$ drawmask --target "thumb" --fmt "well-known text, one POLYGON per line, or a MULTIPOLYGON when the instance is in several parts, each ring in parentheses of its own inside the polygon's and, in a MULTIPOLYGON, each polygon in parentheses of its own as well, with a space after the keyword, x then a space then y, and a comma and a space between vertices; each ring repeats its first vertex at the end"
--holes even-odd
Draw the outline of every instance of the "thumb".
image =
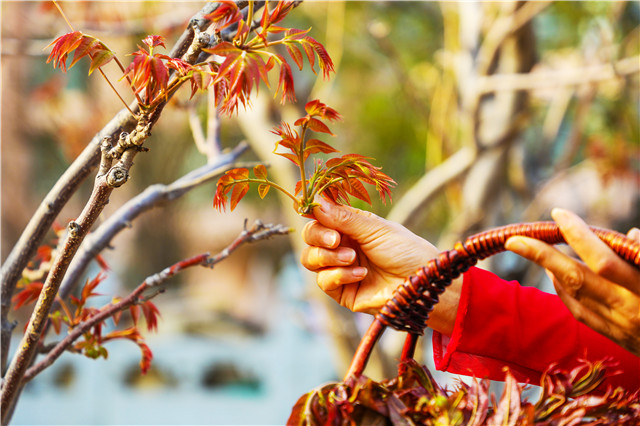
POLYGON ((322 197, 316 199, 319 205, 314 208, 313 213, 317 221, 324 226, 335 230, 360 242, 367 239, 382 230, 385 226, 386 221, 373 213, 357 209, 349 206, 339 205, 322 197))

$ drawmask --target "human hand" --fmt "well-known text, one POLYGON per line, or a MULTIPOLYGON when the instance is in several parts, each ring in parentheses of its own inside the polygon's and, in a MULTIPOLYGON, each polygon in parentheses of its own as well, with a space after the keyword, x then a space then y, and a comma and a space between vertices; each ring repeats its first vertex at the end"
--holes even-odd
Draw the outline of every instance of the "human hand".
MULTIPOLYGON (((562 253, 555 248, 541 241, 519 236, 510 238, 505 244, 506 248, 546 268, 559 296, 572 313, 574 317, 596 331, 612 340, 636 355, 640 356, 640 270, 623 260, 595 235, 581 219, 573 213, 560 209, 554 209, 551 214, 567 242, 585 263, 580 262, 562 253)), ((640 229, 634 228, 626 235, 640 243, 640 229)))
MULTIPOLYGON (((318 273, 317 282, 321 289, 340 304, 354 311, 376 313, 391 296, 396 288, 403 283, 406 277, 415 273, 418 268, 440 253, 432 244, 414 234, 400 224, 388 221, 371 213, 347 206, 343 206, 321 199, 313 211, 316 220, 306 224, 302 232, 303 239, 308 246, 302 251, 301 262, 307 269, 318 273)), ((430 316, 429 326, 445 334, 451 334, 459 300, 460 283, 456 282, 443 295, 430 316)))

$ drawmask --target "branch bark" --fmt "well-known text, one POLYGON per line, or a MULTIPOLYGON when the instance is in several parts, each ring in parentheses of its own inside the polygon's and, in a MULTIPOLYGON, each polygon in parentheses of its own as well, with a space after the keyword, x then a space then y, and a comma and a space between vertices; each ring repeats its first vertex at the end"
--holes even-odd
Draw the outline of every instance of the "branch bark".
MULTIPOLYGON (((41 203, 2 266, 1 289, 1 310, 0 317, 1 323, 0 338, 1 366, 3 377, 7 363, 11 334, 15 326, 8 319, 8 314, 12 297, 17 283, 29 260, 34 256, 46 233, 61 210, 82 183, 97 166, 100 158, 100 143, 106 136, 116 140, 122 132, 130 132, 136 124, 135 120, 127 110, 123 109, 93 138, 84 150, 58 180, 41 203)), ((219 5, 216 3, 207 3, 192 18, 189 24, 170 52, 171 57, 182 57, 188 50, 194 38, 194 25, 201 31, 207 30, 210 22, 203 17, 212 12, 219 5)), ((137 103, 133 102, 129 108, 138 113, 137 103)), ((244 7, 246 2, 237 2, 244 7)))
POLYGON ((143 213, 164 202, 175 200, 194 188, 213 179, 227 169, 231 167, 241 154, 245 152, 248 147, 247 143, 241 143, 230 152, 219 157, 217 161, 192 171, 168 185, 157 184, 149 187, 137 196, 128 201, 104 222, 95 231, 88 235, 71 264, 61 284, 58 294, 61 299, 65 300, 75 287, 91 261, 110 244, 111 240, 121 231, 129 226, 131 222, 143 213))
MULTIPOLYGON (((92 194, 77 221, 71 222, 63 251, 54 262, 35 307, 18 351, 14 356, 6 373, 0 398, 1 419, 3 425, 7 423, 11 415, 15 401, 20 392, 23 373, 32 361, 49 312, 51 308, 63 278, 82 241, 107 203, 112 190, 126 182, 134 158, 157 121, 168 99, 160 103, 148 114, 141 116, 132 132, 124 137, 125 133, 116 129, 100 138, 100 148, 103 140, 114 140, 117 133, 120 137, 118 144, 111 150, 102 150, 102 163, 109 162, 107 166, 101 166, 101 171, 111 164, 110 159, 115 155, 120 161, 105 174, 99 174, 96 178, 92 194)), ((59 179, 62 189, 56 185, 45 199, 53 200, 48 204, 43 204, 50 214, 32 219, 34 233, 39 230, 41 235, 27 232, 20 238, 24 245, 16 246, 18 255, 10 262, 5 262, 5 266, 11 270, 11 275, 3 273, 2 292, 2 343, 3 357, 7 355, 11 333, 11 326, 6 316, 8 309, 4 309, 4 303, 9 305, 19 276, 55 217, 79 184, 96 166, 99 149, 95 136, 93 142, 85 149, 86 157, 77 159, 70 169, 82 171, 72 177, 65 173, 68 180, 59 179), (67 196, 66 200, 52 204, 56 200, 67 196)), ((198 25, 192 20, 176 47, 171 51, 181 55, 186 51, 197 59, 199 51, 190 48, 192 43, 197 44, 198 49, 204 47, 194 36, 198 25)), ((132 117, 128 114, 124 121, 131 127, 132 117)), ((203 20, 204 30, 208 25, 208 21, 203 20)), ((110 124, 123 114, 119 113, 110 124)))

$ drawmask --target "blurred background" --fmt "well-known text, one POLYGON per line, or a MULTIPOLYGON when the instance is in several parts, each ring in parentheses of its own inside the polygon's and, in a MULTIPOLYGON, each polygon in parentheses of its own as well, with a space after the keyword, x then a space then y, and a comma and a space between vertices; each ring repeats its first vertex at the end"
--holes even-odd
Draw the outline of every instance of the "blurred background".
MULTIPOLYGON (((300 116, 307 100, 318 98, 340 112, 345 119, 331 128, 337 136, 326 140, 344 153, 353 152, 368 156, 397 182, 392 203, 353 204, 403 224, 444 250, 460 238, 495 226, 524 221, 548 220, 551 207, 569 208, 591 224, 623 231, 640 224, 640 136, 639 132, 640 10, 639 2, 305 2, 288 15, 284 26, 311 30, 310 35, 325 45, 336 66, 336 76, 326 82, 306 68, 294 74, 298 103, 280 106, 263 86, 250 108, 231 118, 215 117, 206 94, 189 99, 188 89, 170 101, 146 146, 151 150, 138 156, 129 182, 113 193, 101 222, 150 185, 170 183, 216 156, 202 151, 202 136, 217 129, 223 149, 231 149, 244 139, 250 147, 241 160, 269 162, 271 174, 290 188, 297 178, 289 162, 271 154, 276 138, 269 131, 282 120, 291 122, 300 116)), ((206 251, 221 251, 243 228, 244 219, 286 224, 296 229, 289 237, 278 237, 244 247, 213 269, 191 269, 171 279, 164 294, 154 299, 162 315, 158 332, 145 337, 155 356, 147 376, 139 375, 139 349, 131 342, 108 343, 109 360, 93 360, 67 353, 25 388, 12 421, 19 424, 283 424, 298 396, 325 382, 341 379, 370 316, 348 313, 318 290, 313 275, 299 267, 300 231, 306 220, 295 215, 289 202, 271 193, 261 202, 254 188, 233 212, 219 213, 212 208, 215 179, 146 212, 115 238, 102 254, 110 269, 107 280, 98 288, 97 306, 110 302, 112 295, 124 295, 150 275, 179 260, 206 251)), ((121 104, 98 74, 87 77, 88 63, 84 60, 65 74, 45 63, 49 50, 43 50, 55 37, 69 31, 56 9, 46 2, 2 2, 2 87, 1 254, 3 262, 38 205, 60 175, 98 131, 121 109, 121 104)), ((141 39, 148 34, 163 34, 170 48, 202 2, 59 2, 75 28, 100 38, 127 64, 141 39)), ((553 292, 542 270, 506 253, 480 265, 506 278, 553 292)), ((393 377, 403 335, 388 330, 365 373, 374 378, 393 377)), ((62 226, 78 215, 92 188, 90 177, 56 220, 62 226)), ((14 337, 18 340, 30 313, 24 307, 9 316, 19 321, 14 337)), ((432 365, 429 338, 425 338, 420 361, 432 365)), ((121 76, 113 62, 103 68, 114 82, 121 76)), ((440 383, 454 383, 456 378, 438 373, 440 383)), ((118 89, 130 101, 125 83, 117 82, 118 89)), ((94 264, 86 278, 100 271, 94 264)))

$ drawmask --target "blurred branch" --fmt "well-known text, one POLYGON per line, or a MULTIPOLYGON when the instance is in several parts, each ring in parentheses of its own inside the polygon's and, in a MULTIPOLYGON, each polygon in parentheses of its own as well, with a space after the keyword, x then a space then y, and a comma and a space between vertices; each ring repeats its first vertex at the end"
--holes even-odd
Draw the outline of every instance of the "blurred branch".
POLYGON ((65 338, 50 349, 44 359, 28 369, 23 376, 23 381, 26 383, 49 366, 79 338, 97 324, 138 303, 142 300, 146 301, 161 293, 155 292, 148 296, 143 298, 143 294, 146 290, 159 287, 169 279, 185 269, 199 265, 211 267, 223 260, 244 244, 267 239, 275 235, 287 235, 291 230, 283 225, 264 224, 257 220, 251 228, 247 229, 245 220, 245 227, 236 239, 217 255, 211 257, 209 253, 201 254, 178 262, 147 278, 127 296, 117 303, 108 305, 100 310, 97 314, 73 328, 65 338))
POLYGON ((520 7, 515 8, 513 12, 499 17, 491 26, 484 38, 477 55, 476 68, 478 76, 483 76, 489 74, 489 69, 504 41, 520 29, 551 4, 553 1, 529 1, 522 2, 520 7))
POLYGON ((529 73, 497 74, 479 77, 478 87, 479 93, 489 93, 501 91, 531 90, 552 88, 562 86, 576 86, 585 84, 625 78, 626 76, 640 72, 640 55, 619 60, 614 63, 599 64, 582 68, 548 71, 538 71, 529 73))
POLYGON ((88 235, 71 264, 68 271, 63 280, 58 294, 61 299, 65 300, 75 287, 91 261, 110 244, 111 240, 122 230, 131 226, 131 222, 143 213, 165 202, 172 201, 180 197, 192 189, 213 179, 226 170, 232 167, 241 154, 247 150, 248 146, 245 142, 239 144, 230 152, 219 157, 216 162, 208 164, 190 172, 168 185, 157 184, 149 187, 137 196, 128 201, 104 222, 95 231, 88 235))
POLYGON ((450 183, 459 178, 466 172, 467 172, 476 159, 476 153, 474 149, 465 146, 438 166, 425 174, 403 195, 401 199, 394 203, 393 207, 387 216, 388 220, 401 223, 406 226, 411 226, 419 216, 422 211, 432 200, 437 195, 450 183))

